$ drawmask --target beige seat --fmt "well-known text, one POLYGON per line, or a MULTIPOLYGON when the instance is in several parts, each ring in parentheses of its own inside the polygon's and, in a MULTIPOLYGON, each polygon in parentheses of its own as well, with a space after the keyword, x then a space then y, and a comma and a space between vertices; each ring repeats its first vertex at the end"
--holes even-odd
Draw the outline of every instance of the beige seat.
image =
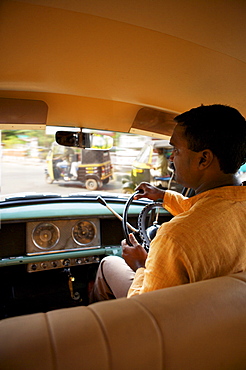
POLYGON ((187 369, 191 370, 246 369, 246 272, 229 276, 152 292, 129 299, 122 299, 94 304, 90 306, 65 309, 2 320, 0 324, 0 369, 46 370, 109 369, 122 370, 187 369))

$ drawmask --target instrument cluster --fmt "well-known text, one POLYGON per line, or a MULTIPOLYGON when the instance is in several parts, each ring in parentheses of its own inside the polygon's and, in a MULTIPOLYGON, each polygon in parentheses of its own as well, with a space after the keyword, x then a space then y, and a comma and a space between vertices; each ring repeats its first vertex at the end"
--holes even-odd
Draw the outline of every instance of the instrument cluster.
POLYGON ((27 222, 27 255, 58 252, 92 248, 100 248, 100 240, 99 219, 80 219, 78 220, 63 220, 32 222, 27 222))
MULTIPOLYGON (((48 254, 62 252, 100 248, 101 244, 100 239, 100 225, 99 220, 95 218, 89 219, 65 220, 52 220, 29 222, 27 224, 27 228, 26 255, 35 255, 48 254)), ((61 262, 59 261, 54 261, 48 264, 46 262, 39 265, 35 264, 27 267, 29 271, 34 271, 61 267, 61 262)), ((82 259, 75 259, 74 264, 82 264, 82 259)), ((72 263, 72 259, 65 262, 63 261, 62 265, 70 264, 72 263)), ((88 260, 84 262, 93 262, 88 260)))

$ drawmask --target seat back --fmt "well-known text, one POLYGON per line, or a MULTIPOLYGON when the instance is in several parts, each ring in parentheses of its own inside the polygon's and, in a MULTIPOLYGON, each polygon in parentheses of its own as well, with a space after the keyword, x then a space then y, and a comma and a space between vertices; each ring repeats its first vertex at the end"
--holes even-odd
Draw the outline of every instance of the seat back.
POLYGON ((138 296, 93 304, 87 307, 71 308, 6 319, 0 321, 0 370, 11 369, 26 370, 33 369, 58 370, 99 369, 132 370, 183 369, 191 370, 246 369, 246 352, 245 348, 246 332, 246 272, 233 275, 175 287, 148 293, 138 296))

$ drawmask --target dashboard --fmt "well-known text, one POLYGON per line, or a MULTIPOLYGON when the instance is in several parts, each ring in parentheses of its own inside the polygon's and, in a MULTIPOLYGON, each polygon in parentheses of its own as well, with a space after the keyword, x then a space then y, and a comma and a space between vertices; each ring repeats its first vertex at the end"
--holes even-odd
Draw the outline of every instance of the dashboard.
MULTIPOLYGON (((88 304, 89 288, 94 281, 99 263, 103 257, 110 255, 121 256, 121 240, 124 239, 124 235, 121 221, 105 207, 98 202, 96 195, 91 195, 71 198, 53 197, 33 199, 10 200, 1 204, 0 253, 0 277, 1 281, 0 290, 1 299, 0 306, 0 318, 3 318, 42 311, 88 304)), ((138 228, 138 216, 145 206, 151 202, 145 200, 133 201, 128 213, 128 221, 133 227, 138 228)), ((122 215, 126 201, 126 196, 104 196, 104 199, 117 214, 122 215)), ((160 216, 160 222, 162 223, 170 220, 172 216, 163 209, 160 216)))

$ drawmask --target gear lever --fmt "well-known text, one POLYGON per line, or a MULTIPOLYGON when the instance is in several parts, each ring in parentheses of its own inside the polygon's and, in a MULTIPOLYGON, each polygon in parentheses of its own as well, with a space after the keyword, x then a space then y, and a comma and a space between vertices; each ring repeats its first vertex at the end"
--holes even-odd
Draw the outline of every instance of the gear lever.
MULTIPOLYGON (((97 199, 97 201, 108 208, 121 222, 122 220, 122 216, 121 216, 114 210, 110 207, 102 197, 98 196, 97 199)), ((127 224, 128 228, 132 230, 134 232, 138 233, 138 230, 133 227, 133 226, 128 223, 127 224)))

